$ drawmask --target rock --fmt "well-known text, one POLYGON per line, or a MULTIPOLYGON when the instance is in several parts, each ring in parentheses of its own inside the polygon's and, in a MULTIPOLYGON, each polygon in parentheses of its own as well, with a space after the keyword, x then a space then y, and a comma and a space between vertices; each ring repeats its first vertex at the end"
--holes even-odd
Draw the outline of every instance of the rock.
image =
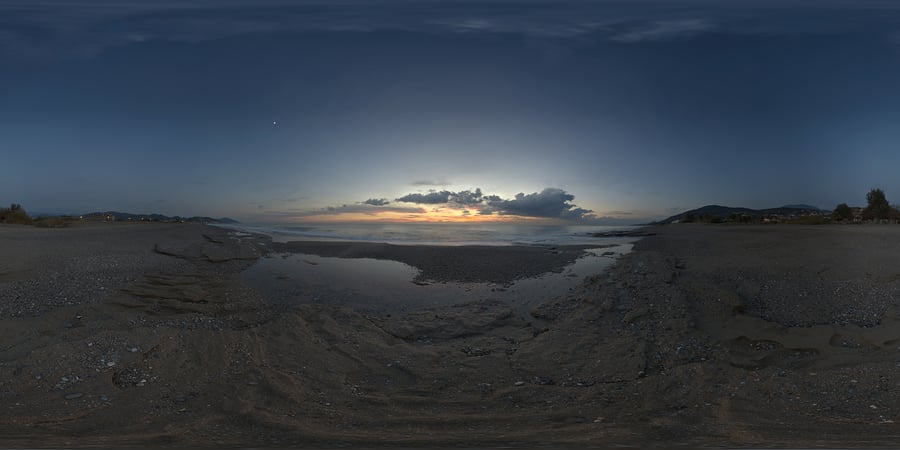
POLYGON ((633 309, 626 313, 622 320, 624 323, 629 324, 633 323, 635 320, 645 315, 650 311, 645 307, 639 307, 633 309))
POLYGON ((523 381, 518 381, 513 384, 516 386, 522 386, 526 383, 523 381))
POLYGON ((66 400, 70 400, 77 399, 83 396, 83 394, 79 392, 75 392, 75 393, 66 394, 64 397, 66 400))

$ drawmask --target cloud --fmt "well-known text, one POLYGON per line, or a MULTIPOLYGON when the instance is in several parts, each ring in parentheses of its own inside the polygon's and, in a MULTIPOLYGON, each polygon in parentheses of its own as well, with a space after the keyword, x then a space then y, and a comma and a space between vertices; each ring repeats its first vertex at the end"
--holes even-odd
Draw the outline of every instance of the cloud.
POLYGON ((367 204, 344 204, 337 206, 331 206, 320 209, 303 211, 297 216, 305 216, 326 215, 354 213, 359 213, 371 215, 376 215, 385 212, 410 213, 415 214, 423 214, 427 212, 424 208, 419 207, 397 206, 374 206, 367 204))
POLYGON ((516 215, 529 217, 556 218, 568 220, 579 220, 593 217, 591 210, 578 207, 570 202, 574 200, 574 196, 561 189, 555 188, 546 188, 542 191, 529 194, 520 193, 516 195, 514 199, 504 200, 491 200, 488 204, 490 211, 503 215, 516 215))
POLYGON ((300 195, 297 195, 293 196, 289 196, 282 199, 280 200, 283 202, 297 202, 302 201, 307 199, 308 197, 300 195))
POLYGON ((473 210, 482 215, 498 214, 503 215, 514 215, 526 217, 553 218, 569 220, 577 220, 593 218, 592 211, 570 203, 575 196, 559 188, 547 188, 542 191, 529 194, 519 193, 512 199, 504 199, 497 195, 485 195, 479 187, 474 190, 468 190, 456 192, 446 190, 424 193, 412 193, 395 200, 399 202, 432 205, 439 204, 463 208, 463 215, 473 214, 473 210))
MULTIPOLYGON (((644 2, 554 2, 552 9, 542 2, 525 0, 482 3, 463 1, 383 1, 347 0, 328 2, 305 0, 3 0, 0 4, 0 54, 47 60, 90 57, 112 47, 152 41, 199 42, 250 34, 311 32, 358 33, 380 31, 399 31, 415 33, 494 34, 511 34, 549 40, 576 39, 592 35, 622 43, 634 43, 684 38, 712 31, 750 34, 811 33, 838 28, 849 28, 869 32, 874 27, 896 33, 897 7, 889 2, 860 0, 852 2, 826 1, 779 2, 762 0, 718 2, 699 0, 654 3, 654 8, 647 8, 644 2)), ((430 185, 447 185, 429 180, 430 185)))
POLYGON ((370 205, 375 206, 384 206, 390 204, 390 200, 389 202, 386 198, 371 198, 362 202, 362 204, 370 205))
POLYGON ((476 188, 474 191, 468 190, 456 192, 445 190, 438 191, 432 190, 425 194, 419 193, 412 193, 396 199, 399 202, 423 204, 455 204, 464 206, 468 206, 482 204, 484 199, 483 194, 480 188, 476 188))
POLYGON ((451 195, 455 195, 453 192, 444 190, 440 191, 434 191, 432 190, 425 194, 417 193, 413 193, 396 199, 396 201, 400 202, 422 204, 438 204, 449 203, 451 195))
POLYGON ((410 184, 414 186, 444 186, 450 183, 445 180, 441 179, 437 180, 420 180, 414 181, 410 184))
POLYGON ((475 191, 466 190, 450 195, 450 201, 459 205, 466 206, 472 206, 484 203, 483 202, 483 194, 480 188, 476 188, 475 191))
POLYGON ((695 19, 663 20, 642 24, 626 32, 609 37, 611 40, 623 43, 634 43, 687 38, 714 29, 714 25, 709 21, 705 19, 693 18, 695 19))

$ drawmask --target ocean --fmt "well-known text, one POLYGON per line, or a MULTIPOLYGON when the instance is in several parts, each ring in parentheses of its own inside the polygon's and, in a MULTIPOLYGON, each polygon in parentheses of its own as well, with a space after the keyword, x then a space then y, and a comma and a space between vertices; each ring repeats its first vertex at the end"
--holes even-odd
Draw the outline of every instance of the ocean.
POLYGON ((631 230, 639 227, 635 226, 561 225, 487 224, 450 224, 446 223, 432 224, 408 223, 357 223, 351 224, 257 225, 228 225, 227 227, 249 232, 270 235, 275 241, 351 241, 388 243, 402 245, 494 245, 498 246, 519 245, 591 245, 600 242, 593 234, 612 231, 631 230))

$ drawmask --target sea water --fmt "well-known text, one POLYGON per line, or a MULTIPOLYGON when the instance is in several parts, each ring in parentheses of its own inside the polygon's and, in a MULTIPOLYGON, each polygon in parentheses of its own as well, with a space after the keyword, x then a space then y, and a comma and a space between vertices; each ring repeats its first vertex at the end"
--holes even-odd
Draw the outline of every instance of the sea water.
POLYGON ((640 228, 639 226, 561 225, 502 224, 468 223, 464 224, 436 223, 340 223, 342 224, 264 225, 254 225, 234 224, 225 227, 251 232, 265 234, 280 242, 295 241, 351 241, 388 243, 402 245, 589 245, 599 242, 593 234, 614 231, 625 231, 640 228))

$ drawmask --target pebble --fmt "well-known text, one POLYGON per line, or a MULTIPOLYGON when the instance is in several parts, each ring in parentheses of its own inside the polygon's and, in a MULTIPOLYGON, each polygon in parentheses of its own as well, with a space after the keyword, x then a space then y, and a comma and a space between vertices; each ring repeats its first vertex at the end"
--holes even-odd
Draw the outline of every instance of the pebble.
POLYGON ((138 352, 140 350, 136 347, 131 347, 127 349, 129 352, 134 353, 138 352))
POLYGON ((79 392, 75 392, 77 393, 71 393, 64 396, 64 397, 66 400, 70 400, 77 399, 83 396, 83 394, 79 392))
POLYGON ((110 400, 110 398, 108 396, 104 395, 100 395, 99 398, 102 402, 109 402, 110 400))
POLYGON ((523 381, 518 381, 513 384, 516 386, 522 386, 526 383, 523 381))
POLYGON ((117 364, 115 362, 111 361, 110 361, 106 363, 106 366, 109 367, 113 367, 117 364))

